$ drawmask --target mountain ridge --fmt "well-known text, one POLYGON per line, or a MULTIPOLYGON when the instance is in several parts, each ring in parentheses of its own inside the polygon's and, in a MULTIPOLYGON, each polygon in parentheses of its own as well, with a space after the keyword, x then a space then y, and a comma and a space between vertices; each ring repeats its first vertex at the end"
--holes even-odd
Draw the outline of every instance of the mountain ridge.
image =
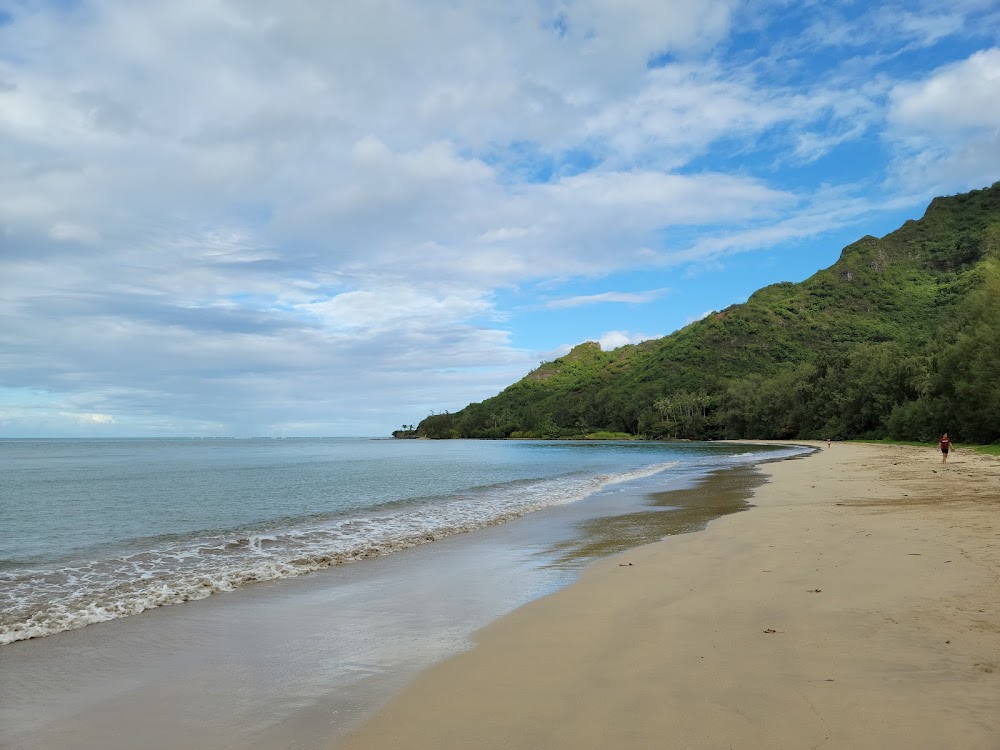
POLYGON ((954 360, 959 347, 1000 348, 1000 294, 991 292, 1000 275, 1000 181, 988 188, 932 200, 920 220, 910 220, 881 238, 867 235, 844 247, 836 262, 799 283, 781 282, 757 289, 746 301, 713 313, 667 336, 605 352, 594 342, 580 343, 567 354, 542 365, 495 396, 454 413, 428 416, 412 432, 419 437, 521 437, 564 438, 613 433, 649 438, 792 437, 893 437, 925 440, 946 430, 964 440, 1000 441, 1000 395, 989 379, 1000 380, 1000 363, 972 348, 964 354, 979 370, 951 383, 940 367, 946 363, 964 373, 966 363, 954 360), (973 398, 996 411, 996 428, 969 416, 960 401, 973 398), (836 413, 853 407, 855 415, 836 413))

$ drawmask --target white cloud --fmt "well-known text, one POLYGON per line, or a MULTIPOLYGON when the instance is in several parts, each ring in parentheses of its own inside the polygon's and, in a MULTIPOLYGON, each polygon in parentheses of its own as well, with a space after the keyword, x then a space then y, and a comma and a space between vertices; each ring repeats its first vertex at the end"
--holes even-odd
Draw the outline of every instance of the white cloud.
POLYGON ((550 309, 556 309, 569 308, 601 303, 645 304, 659 298, 668 293, 670 289, 663 288, 637 292, 607 292, 591 295, 582 295, 548 301, 545 306, 550 309))
POLYGON ((889 118, 894 125, 904 131, 938 134, 948 136, 965 129, 1000 128, 1000 47, 977 52, 965 60, 943 67, 922 81, 900 84, 892 91, 889 118))
POLYGON ((438 325, 457 324, 472 317, 488 314, 492 309, 489 301, 479 292, 457 288, 448 293, 402 286, 344 292, 325 300, 298 305, 297 309, 320 320, 325 327, 332 330, 346 330, 359 329, 367 331, 389 327, 409 327, 420 321, 432 321, 438 325))
POLYGON ((613 330, 605 333, 597 340, 603 351, 609 351, 630 344, 634 344, 654 338, 659 338, 663 334, 650 334, 613 330))
POLYGON ((566 178, 544 190, 553 196, 555 204, 570 202, 586 211, 605 210, 617 212, 628 209, 646 216, 648 221, 660 224, 688 224, 709 223, 718 219, 721 207, 726 220, 741 219, 763 206, 786 203, 791 200, 791 196, 769 188, 760 181, 722 174, 680 175, 640 170, 627 172, 593 172, 566 178), (714 205, 705 200, 709 194, 715 196, 714 205))
POLYGON ((78 420, 80 422, 86 424, 114 424, 115 420, 113 416, 108 414, 94 413, 79 413, 66 415, 78 420))
POLYGON ((894 29, 899 33, 911 36, 917 46, 926 47, 934 44, 961 31, 965 25, 966 19, 961 12, 928 14, 918 14, 910 12, 901 12, 882 9, 879 27, 883 32, 894 29))
POLYGON ((879 4, 843 8, 838 4, 828 4, 796 41, 813 49, 820 47, 840 47, 874 49, 888 47, 898 50, 920 49, 931 46, 943 39, 961 32, 969 21, 969 16, 982 9, 975 7, 976 3, 968 3, 965 9, 962 3, 952 3, 943 13, 935 3, 919 9, 879 4), (847 17, 845 10, 861 13, 851 18, 847 17))
POLYGON ((688 247, 662 255, 660 260, 664 265, 671 266, 693 263, 709 267, 719 258, 736 254, 751 252, 819 235, 825 232, 863 225, 865 220, 881 212, 912 206, 915 201, 911 195, 864 196, 839 188, 828 187, 820 190, 797 211, 779 220, 752 225, 748 224, 735 231, 706 232, 688 247))
POLYGON ((671 66, 652 70, 645 78, 645 86, 633 96, 618 102, 613 102, 590 118, 586 126, 589 136, 607 140, 611 158, 631 162, 637 159, 647 161, 652 153, 665 168, 686 163, 692 156, 700 154, 716 139, 724 135, 737 134, 741 137, 751 137, 779 122, 795 119, 796 114, 780 92, 763 100, 749 78, 729 78, 728 73, 715 67, 691 64, 671 66))
POLYGON ((894 179, 909 188, 928 185, 938 192, 953 192, 992 183, 1000 174, 1000 47, 978 51, 964 60, 940 67, 923 80, 898 84, 891 93, 888 117, 890 128, 887 134, 896 151, 894 179))
MULTIPOLYGON (((874 202, 858 190, 801 189, 782 169, 822 158, 881 124, 885 91, 892 89, 889 139, 911 170, 932 171, 951 186, 997 168, 995 49, 901 86, 845 62, 835 76, 775 75, 814 64, 799 41, 773 40, 786 52, 765 63, 769 49, 742 50, 732 31, 755 19, 763 38, 784 31, 767 27, 774 7, 717 0, 696 4, 667 0, 581 0, 571 3, 462 4, 387 0, 353 5, 182 0, 157 4, 83 0, 70 11, 50 5, 16 5, 0 31, 0 271, 3 281, 0 386, 44 394, 6 423, 80 426, 80 417, 101 429, 220 432, 306 429, 338 434, 418 419, 431 409, 454 408, 491 394, 528 370, 540 354, 520 348, 498 299, 548 284, 549 308, 613 302, 641 305, 665 292, 668 268, 817 234, 867 215, 874 202), (619 273, 659 273, 650 292, 579 294, 571 282, 619 273)), ((925 44, 961 29, 973 10, 957 7, 947 13, 904 13, 896 43, 925 44)), ((829 43, 846 45, 863 30, 830 13, 829 28, 850 31, 829 43)), ((644 335, 610 330, 601 345, 620 346, 644 335)))

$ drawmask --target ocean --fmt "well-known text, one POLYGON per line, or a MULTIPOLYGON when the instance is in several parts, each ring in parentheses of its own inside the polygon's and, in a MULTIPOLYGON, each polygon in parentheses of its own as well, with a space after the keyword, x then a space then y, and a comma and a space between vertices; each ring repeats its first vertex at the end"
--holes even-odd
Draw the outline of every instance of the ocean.
POLYGON ((476 631, 528 602, 572 583, 588 561, 672 534, 699 529, 714 517, 746 508, 745 498, 762 481, 753 464, 809 452, 803 447, 712 443, 373 440, 355 439, 136 440, 0 440, 0 702, 0 746, 11 750, 199 747, 203 750, 320 750, 370 716, 425 668, 473 646, 476 631))
POLYGON ((462 532, 498 524, 541 509, 574 503, 614 485, 654 478, 675 481, 724 466, 753 463, 765 455, 779 457, 795 449, 711 443, 680 444, 624 441, 446 441, 315 438, 253 439, 1 440, 0 644, 44 636, 244 587, 252 583, 288 578, 336 565, 383 555, 462 532))

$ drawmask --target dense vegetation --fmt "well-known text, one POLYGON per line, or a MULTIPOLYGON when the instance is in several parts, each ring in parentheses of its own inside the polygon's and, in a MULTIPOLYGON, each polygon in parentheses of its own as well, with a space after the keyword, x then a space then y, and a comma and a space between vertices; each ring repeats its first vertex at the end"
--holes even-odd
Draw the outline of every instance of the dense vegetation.
POLYGON ((990 188, 932 201, 921 221, 910 221, 881 239, 867 236, 844 249, 838 262, 801 283, 781 283, 758 290, 745 304, 731 306, 664 338, 604 353, 596 343, 583 343, 564 356, 543 365, 496 396, 453 413, 431 415, 407 433, 418 436, 491 438, 524 437, 558 438, 621 434, 649 438, 886 438, 928 441, 946 430, 959 442, 1000 443, 1000 182, 990 188))

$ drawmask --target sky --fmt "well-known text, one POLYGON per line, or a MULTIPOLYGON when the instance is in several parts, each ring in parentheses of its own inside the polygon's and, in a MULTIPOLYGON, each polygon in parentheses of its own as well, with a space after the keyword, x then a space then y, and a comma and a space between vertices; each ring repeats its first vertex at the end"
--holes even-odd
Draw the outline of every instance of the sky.
POLYGON ((931 199, 1000 181, 1000 8, 994 0, 895 3, 704 0, 510 0, 500 3, 447 0, 159 0, 0 0, 0 437, 251 436, 377 436, 492 395, 580 342, 597 340, 606 350, 670 333, 775 281, 800 281, 834 262, 844 246, 867 234, 881 236, 922 213, 931 199))

